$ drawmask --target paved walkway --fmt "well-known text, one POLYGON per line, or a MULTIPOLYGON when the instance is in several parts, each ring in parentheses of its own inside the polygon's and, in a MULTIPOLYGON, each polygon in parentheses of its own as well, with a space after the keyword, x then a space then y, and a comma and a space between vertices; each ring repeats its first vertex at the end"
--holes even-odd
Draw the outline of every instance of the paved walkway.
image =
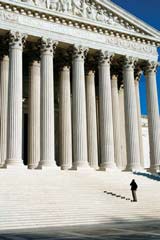
POLYGON ((50 239, 57 240, 85 240, 89 239, 96 240, 149 240, 160 240, 160 220, 149 221, 136 223, 132 223, 128 224, 129 223, 115 224, 109 225, 107 226, 103 224, 99 225, 82 226, 72 227, 51 228, 31 229, 17 230, 13 230, 2 232, 0 232, 0 240, 52 240, 50 239))

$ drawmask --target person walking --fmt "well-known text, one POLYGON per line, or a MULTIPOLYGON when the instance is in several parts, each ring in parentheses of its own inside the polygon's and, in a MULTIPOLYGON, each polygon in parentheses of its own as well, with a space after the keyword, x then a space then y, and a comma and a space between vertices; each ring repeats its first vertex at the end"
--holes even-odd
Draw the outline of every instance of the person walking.
POLYGON ((137 202, 137 196, 136 191, 138 187, 138 186, 135 181, 134 179, 133 179, 130 184, 132 193, 133 201, 133 202, 137 202))

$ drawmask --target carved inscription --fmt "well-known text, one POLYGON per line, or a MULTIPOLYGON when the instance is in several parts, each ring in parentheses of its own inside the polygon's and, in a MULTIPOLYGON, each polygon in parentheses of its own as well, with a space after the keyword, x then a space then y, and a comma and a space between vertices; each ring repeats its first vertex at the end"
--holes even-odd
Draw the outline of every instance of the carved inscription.
POLYGON ((106 42, 108 45, 115 46, 123 48, 128 49, 135 51, 141 51, 139 52, 150 54, 148 53, 155 55, 157 55, 157 51, 156 48, 149 45, 146 45, 144 44, 131 41, 117 38, 116 37, 112 37, 108 36, 107 38, 106 36, 106 42))
POLYGON ((18 22, 19 18, 19 16, 11 13, 3 12, 5 11, 0 11, 0 19, 3 20, 9 21, 12 22, 18 22))

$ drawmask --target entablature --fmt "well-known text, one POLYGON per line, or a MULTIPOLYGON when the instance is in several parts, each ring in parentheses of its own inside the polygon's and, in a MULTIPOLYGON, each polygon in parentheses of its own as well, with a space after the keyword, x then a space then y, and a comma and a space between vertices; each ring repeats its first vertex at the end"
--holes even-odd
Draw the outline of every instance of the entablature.
POLYGON ((118 34, 123 38, 130 38, 134 37, 136 40, 141 41, 149 42, 149 44, 156 44, 160 43, 160 36, 159 32, 149 26, 126 12, 126 11, 120 8, 114 4, 108 1, 100 0, 93 1, 89 0, 4 0, 0 0, 0 9, 6 9, 11 12, 15 12, 21 14, 50 21, 59 22, 65 25, 72 25, 76 27, 105 34, 117 35, 118 34))
POLYGON ((0 0, 0 12, 1 28, 7 31, 12 30, 16 30, 38 38, 45 36, 61 42, 72 44, 81 44, 94 49, 106 49, 121 55, 127 55, 137 57, 141 59, 148 59, 156 61, 158 57, 157 50, 157 46, 158 42, 156 42, 154 37, 149 36, 149 37, 139 33, 133 33, 131 34, 126 32, 127 30, 123 31, 119 28, 120 29, 116 31, 111 24, 109 29, 109 25, 100 23, 96 21, 94 26, 93 21, 83 18, 79 16, 74 16, 60 12, 52 11, 44 7, 38 7, 27 3, 23 3, 19 0, 5 0, 7 1, 0 0), (101 26, 104 25, 104 28, 101 26))

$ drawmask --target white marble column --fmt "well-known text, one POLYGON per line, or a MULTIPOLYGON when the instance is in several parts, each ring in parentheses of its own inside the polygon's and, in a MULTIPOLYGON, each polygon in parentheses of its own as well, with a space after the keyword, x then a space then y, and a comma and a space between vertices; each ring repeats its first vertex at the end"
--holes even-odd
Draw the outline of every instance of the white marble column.
POLYGON ((42 40, 41 38, 41 60, 40 64, 41 70, 41 88, 40 92, 41 98, 40 96, 41 111, 40 115, 41 117, 40 128, 41 132, 40 149, 40 162, 39 167, 56 167, 55 157, 54 134, 54 85, 53 64, 53 60, 54 50, 56 46, 57 43, 51 40, 52 39, 47 39, 43 38, 42 40))
POLYGON ((114 157, 114 146, 113 127, 112 106, 111 88, 110 67, 110 55, 106 52, 102 52, 100 53, 99 66, 99 107, 100 127, 100 138, 101 158, 101 169, 103 170, 108 169, 106 168, 112 169, 116 167, 114 157))
POLYGON ((124 101, 124 89, 123 85, 121 85, 119 91, 119 100, 120 122, 120 126, 121 132, 120 130, 121 138, 121 156, 122 164, 123 168, 121 169, 125 170, 127 165, 127 158, 126 143, 126 139, 125 122, 125 118, 124 101))
POLYGON ((116 164, 119 169, 123 169, 123 166, 121 156, 121 143, 120 126, 120 109, 119 104, 118 87, 118 77, 116 75, 112 75, 111 83, 112 95, 112 103, 113 121, 113 125, 114 143, 114 150, 115 160, 116 164))
POLYGON ((98 155, 97 136, 97 129, 96 110, 96 105, 95 86, 95 75, 94 71, 88 71, 86 75, 86 100, 87 118, 87 130, 88 148, 88 159, 89 163, 92 168, 97 169, 98 167, 98 155))
POLYGON ((7 116, 8 98, 8 87, 9 69, 9 57, 6 55, 2 57, 0 64, 0 93, 1 101, 0 99, 1 109, 1 115, 0 134, 0 140, 1 154, 0 163, 0 167, 3 167, 5 163, 6 159, 7 143, 7 116))
POLYGON ((60 72, 60 84, 59 113, 59 145, 60 149, 59 154, 60 152, 60 157, 61 169, 64 170, 70 169, 72 166, 72 134, 71 115, 71 100, 70 81, 70 68, 67 66, 63 66, 60 72))
POLYGON ((148 120, 149 135, 150 153, 150 162, 151 166, 150 167, 150 171, 155 172, 159 170, 160 162, 160 122, 158 104, 157 88, 156 83, 156 70, 157 64, 154 62, 148 62, 148 65, 145 72, 146 79, 147 95, 147 100, 148 120))
POLYGON ((37 167, 40 160, 40 63, 37 61, 33 61, 29 69, 29 122, 28 149, 28 167, 29 169, 33 169, 37 167))
POLYGON ((139 141, 140 155, 140 159, 141 167, 144 168, 144 161, 143 146, 142 131, 141 113, 140 100, 139 87, 139 83, 140 75, 138 76, 137 74, 137 77, 135 79, 135 89, 136 97, 137 109, 138 125, 139 141))
POLYGON ((136 97, 134 81, 134 59, 131 57, 129 57, 125 59, 125 61, 123 69, 124 89, 125 112, 125 119, 126 133, 127 153, 127 170, 132 170, 132 171, 141 169, 140 162, 140 157, 139 140, 138 127, 137 108, 136 97))
POLYGON ((73 169, 81 168, 85 168, 89 166, 88 162, 87 141, 87 130, 86 109, 86 103, 85 86, 85 82, 84 63, 85 55, 87 51, 88 50, 80 46, 74 46, 72 65, 72 112, 73 122, 72 120, 73 126, 73 158, 74 162, 73 165, 73 169))
POLYGON ((7 146, 7 162, 6 160, 7 165, 12 165, 21 166, 23 165, 22 158, 22 59, 23 43, 24 35, 18 32, 11 32, 10 34, 9 55, 9 88, 8 109, 8 120, 7 141, 8 141, 7 146))

